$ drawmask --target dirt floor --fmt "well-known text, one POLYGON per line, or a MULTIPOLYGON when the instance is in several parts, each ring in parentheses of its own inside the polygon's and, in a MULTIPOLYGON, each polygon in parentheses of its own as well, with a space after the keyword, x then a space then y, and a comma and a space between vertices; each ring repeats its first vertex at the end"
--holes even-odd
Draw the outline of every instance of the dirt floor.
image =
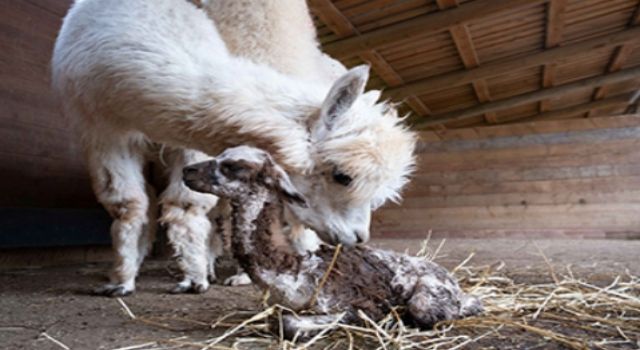
MULTIPOLYGON (((239 310, 254 310, 259 308, 260 294, 252 286, 238 287, 213 286, 205 295, 172 295, 167 293, 176 281, 175 273, 167 261, 147 261, 144 266, 138 281, 136 294, 123 299, 134 314, 159 317, 170 315, 174 316, 169 328, 133 321, 124 312, 117 300, 104 297, 92 296, 90 290, 104 282, 107 264, 0 270, 0 349, 64 349, 63 345, 56 344, 50 337, 59 341, 71 349, 116 349, 155 340, 183 336, 207 338, 214 335, 207 325, 222 315, 239 310), (202 321, 202 325, 176 321, 175 316, 202 321)), ((549 269, 535 245, 549 258, 558 274, 569 266, 575 275, 598 285, 606 285, 626 270, 635 275, 640 275, 640 241, 608 240, 540 240, 534 242, 526 240, 492 240, 454 239, 445 241, 436 261, 449 268, 453 268, 475 251, 472 265, 481 265, 504 261, 508 272, 514 279, 533 284, 550 280, 549 269)), ((419 240, 379 240, 372 243, 386 248, 415 252, 421 244, 419 240)), ((435 249, 441 240, 433 240, 430 245, 435 249)))

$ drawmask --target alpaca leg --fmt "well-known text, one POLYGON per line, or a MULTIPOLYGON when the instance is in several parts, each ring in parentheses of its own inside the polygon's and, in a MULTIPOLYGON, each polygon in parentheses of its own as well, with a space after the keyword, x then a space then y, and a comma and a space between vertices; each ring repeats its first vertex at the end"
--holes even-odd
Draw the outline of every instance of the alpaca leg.
POLYGON ((211 283, 215 282, 217 279, 215 268, 217 258, 223 255, 223 241, 221 235, 217 232, 218 228, 218 223, 214 221, 213 224, 214 228, 212 229, 211 234, 209 238, 209 247, 207 259, 207 273, 208 281, 211 283))
POLYGON ((171 291, 175 293, 192 292, 202 293, 207 290, 209 286, 207 275, 211 260, 209 247, 209 243, 212 227, 207 214, 217 204, 217 197, 209 194, 198 193, 190 190, 182 182, 182 170, 186 165, 210 159, 206 154, 195 151, 178 149, 170 153, 170 182, 167 188, 161 196, 162 214, 160 221, 167 226, 167 234, 174 251, 179 266, 183 274, 183 280, 171 291))
POLYGON ((147 184, 146 189, 147 198, 149 202, 147 216, 148 225, 146 230, 143 230, 138 242, 138 266, 139 268, 144 259, 151 251, 157 233, 158 207, 158 202, 155 189, 151 186, 147 184))
POLYGON ((209 240, 208 261, 208 276, 209 282, 213 283, 217 278, 215 269, 215 265, 218 257, 230 252, 231 218, 231 207, 227 199, 220 197, 216 205, 209 213, 209 218, 213 226, 209 240))
POLYGON ((481 301, 477 297, 465 294, 460 297, 461 302, 460 309, 460 317, 464 318, 465 317, 473 316, 478 315, 484 312, 484 308, 481 301))
POLYGON ((87 147, 89 168, 94 190, 99 201, 109 213, 113 219, 111 230, 112 243, 115 255, 115 259, 110 277, 110 283, 96 290, 95 293, 111 296, 123 296, 132 293, 135 288, 135 279, 142 261, 148 252, 151 242, 155 221, 150 221, 149 214, 155 208, 150 208, 143 173, 143 149, 137 147, 134 140, 123 137, 109 137, 93 138, 91 146, 87 147))

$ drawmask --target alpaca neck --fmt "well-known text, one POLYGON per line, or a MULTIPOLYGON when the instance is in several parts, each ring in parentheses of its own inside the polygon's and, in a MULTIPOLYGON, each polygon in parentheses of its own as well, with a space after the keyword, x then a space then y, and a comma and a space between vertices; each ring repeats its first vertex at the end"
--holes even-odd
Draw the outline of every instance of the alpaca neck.
POLYGON ((272 270, 283 272, 287 270, 297 270, 300 258, 291 248, 288 241, 283 237, 281 221, 282 215, 282 202, 267 193, 258 193, 242 203, 232 202, 233 212, 232 248, 235 257, 254 282, 268 288, 268 282, 262 279, 261 272, 272 270))
POLYGON ((181 118, 171 117, 167 123, 158 123, 144 130, 151 138, 175 144, 183 142, 188 134, 189 147, 198 149, 209 154, 216 154, 229 147, 245 144, 268 150, 288 171, 303 172, 313 166, 307 121, 319 112, 324 96, 330 87, 315 85, 281 74, 266 66, 256 64, 244 59, 230 56, 226 60, 221 59, 208 66, 211 72, 203 76, 195 78, 194 87, 189 89, 189 95, 183 97, 189 102, 179 105, 167 106, 181 118))

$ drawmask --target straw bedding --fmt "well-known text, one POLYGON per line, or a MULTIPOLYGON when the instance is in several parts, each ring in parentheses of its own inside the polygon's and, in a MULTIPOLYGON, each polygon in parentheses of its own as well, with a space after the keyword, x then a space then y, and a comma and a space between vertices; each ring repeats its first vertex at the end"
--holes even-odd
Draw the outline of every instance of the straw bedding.
MULTIPOLYGON (((622 270, 609 285, 599 286, 575 277, 569 267, 556 272, 541 251, 539 251, 549 271, 548 282, 535 284, 517 280, 517 271, 508 271, 502 262, 486 266, 472 266, 472 254, 452 270, 465 291, 480 297, 486 310, 483 316, 439 323, 433 330, 426 331, 405 326, 395 310, 377 324, 361 313, 364 326, 359 327, 335 324, 327 326, 316 336, 311 339, 287 341, 277 332, 272 331, 278 323, 283 312, 289 312, 278 305, 265 306, 263 310, 239 311, 209 321, 195 320, 169 315, 158 317, 137 316, 119 299, 120 306, 133 321, 167 329, 167 337, 163 339, 149 339, 118 350, 186 349, 450 349, 640 349, 640 278, 622 270), (205 327, 211 329, 212 338, 197 339, 187 336, 176 337, 172 330, 175 323, 201 329, 205 327)), ((434 259, 441 246, 431 251, 427 240, 419 254, 426 259, 434 259)))

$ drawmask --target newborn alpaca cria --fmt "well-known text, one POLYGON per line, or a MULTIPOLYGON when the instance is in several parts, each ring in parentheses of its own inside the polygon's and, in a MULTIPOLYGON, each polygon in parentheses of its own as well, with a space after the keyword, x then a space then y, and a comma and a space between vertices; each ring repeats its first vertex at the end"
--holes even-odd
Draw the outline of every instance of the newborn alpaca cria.
POLYGON ((233 209, 232 252, 254 282, 269 291, 273 301, 296 311, 309 310, 321 316, 286 317, 285 331, 289 337, 297 331, 309 330, 314 325, 330 323, 345 311, 342 323, 358 322, 357 310, 361 310, 374 320, 380 320, 395 306, 403 307, 405 319, 421 327, 430 327, 439 321, 460 318, 481 313, 482 306, 478 299, 463 293, 454 278, 442 267, 419 257, 360 246, 356 247, 345 247, 336 255, 334 247, 322 246, 314 252, 301 255, 295 252, 283 232, 286 206, 295 205, 306 206, 305 199, 298 193, 285 172, 265 151, 247 146, 229 148, 212 161, 195 164, 184 169, 184 182, 193 190, 229 198, 233 209), (329 269, 325 283, 319 289, 319 283, 329 269), (338 256, 330 270, 334 256, 338 256))

